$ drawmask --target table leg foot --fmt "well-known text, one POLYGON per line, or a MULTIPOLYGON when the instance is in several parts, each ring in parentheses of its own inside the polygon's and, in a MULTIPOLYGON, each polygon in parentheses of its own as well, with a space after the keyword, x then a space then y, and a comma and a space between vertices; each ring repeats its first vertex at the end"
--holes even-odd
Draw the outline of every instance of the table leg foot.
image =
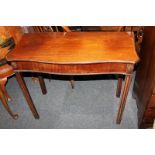
POLYGON ((125 82, 122 94, 121 96, 119 109, 117 115, 116 123, 119 124, 120 124, 122 117, 125 106, 128 93, 129 89, 132 79, 132 75, 126 75, 125 78, 125 82))
POLYGON ((29 107, 32 113, 36 119, 39 119, 39 115, 35 107, 29 92, 27 87, 25 81, 22 76, 22 73, 16 72, 18 73, 15 73, 17 81, 18 81, 19 85, 21 88, 25 98, 27 101, 29 107))

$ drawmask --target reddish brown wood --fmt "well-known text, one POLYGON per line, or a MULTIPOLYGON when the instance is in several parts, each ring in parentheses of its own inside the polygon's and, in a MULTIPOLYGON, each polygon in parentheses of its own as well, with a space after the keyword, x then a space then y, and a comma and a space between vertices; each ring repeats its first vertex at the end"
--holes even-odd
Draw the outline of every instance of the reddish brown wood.
MULTIPOLYGON (((75 86, 75 84, 74 77, 72 75, 70 78, 70 83, 73 90, 75 86)), ((70 28, 67 26, 62 26, 63 30, 67 32, 71 32, 70 28)))
POLYGON ((120 103, 119 110, 118 110, 116 123, 119 124, 120 124, 122 117, 125 106, 126 101, 127 97, 127 96, 131 82, 132 78, 132 75, 126 75, 125 80, 124 88, 122 93, 120 103))
POLYGON ((134 85, 133 94, 136 99, 138 110, 138 124, 139 128, 145 128, 152 127, 155 116, 155 101, 152 99, 155 97, 153 97, 155 86, 155 36, 155 27, 144 27, 144 35, 142 43, 142 45, 140 53, 141 60, 137 69, 134 85))
MULTIPOLYGON (((13 113, 9 107, 7 102, 11 100, 11 99, 7 91, 5 86, 7 81, 7 78, 13 75, 14 74, 13 69, 10 65, 3 63, 3 66, 0 62, 1 65, 0 66, 0 99, 5 108, 11 116, 15 119, 17 119, 18 115, 13 113)), ((9 37, 13 37, 14 40, 16 44, 20 41, 22 34, 23 34, 22 31, 21 27, 17 26, 0 26, 0 34, 4 36, 2 37, 6 36, 6 38, 5 39, 9 37)), ((0 48, 0 61, 3 59, 4 60, 9 51, 10 46, 5 48, 0 48)))
MULTIPOLYGON (((33 26, 34 31, 37 32, 47 32, 45 30, 47 26, 33 26), (37 29, 40 28, 41 27, 41 29, 37 29)), ((68 26, 62 26, 63 30, 66 32, 71 32, 71 31, 68 26)), ((72 89, 74 88, 74 81, 73 76, 72 76, 70 81, 72 89)), ((48 30, 49 28, 48 32, 54 32, 53 28, 51 27, 53 26, 48 26, 48 30)), ((41 89, 42 89, 42 93, 43 91, 42 87, 45 87, 43 86, 41 86, 41 84, 42 83, 44 83, 43 78, 41 80, 42 82, 40 83, 41 89)), ((38 78, 34 78, 33 76, 33 79, 32 77, 33 81, 35 81, 36 82, 38 78)), ((52 77, 53 76, 49 75, 49 79, 51 82, 52 77)), ((56 25, 56 30, 58 33, 58 28, 56 25)))
POLYGON ((16 43, 17 45, 20 40, 23 34, 22 29, 20 26, 0 26, 0 34, 1 34, 8 37, 13 37, 15 42, 15 45, 16 43))
POLYGON ((47 89, 46 88, 45 83, 41 75, 39 75, 38 78, 39 78, 39 82, 41 87, 42 93, 45 95, 47 93, 47 89))
POLYGON ((12 65, 15 71, 36 72, 49 73, 53 74, 68 75, 85 75, 109 74, 131 74, 127 72, 127 64, 123 63, 109 63, 111 62, 105 63, 101 63, 77 64, 54 64, 37 62, 15 61, 17 62, 13 62, 12 65))
POLYGON ((5 108, 11 116, 15 119, 17 119, 18 115, 13 113, 9 107, 7 102, 11 100, 10 96, 9 96, 5 86, 7 81, 7 78, 13 75, 14 74, 13 69, 10 65, 6 64, 1 66, 0 67, 0 99, 5 108))
POLYGON ((21 42, 16 47, 13 52, 9 53, 6 59, 13 61, 32 61, 49 63, 62 64, 68 64, 75 63, 73 64, 84 63, 96 63, 111 62, 134 63, 138 61, 138 57, 135 50, 134 41, 133 36, 125 32, 53 32, 49 33, 33 33, 25 34, 22 38, 21 42))
POLYGON ((7 102, 7 98, 6 98, 2 88, 1 89, 1 84, 0 86, 0 100, 1 100, 3 105, 9 114, 11 115, 13 119, 17 119, 18 117, 18 115, 13 113, 10 108, 7 102))
POLYGON ((153 90, 153 95, 155 95, 155 86, 153 90))
MULTIPOLYGON (((148 103, 148 108, 153 109, 155 110, 155 95, 152 95, 150 98, 149 105, 148 103)), ((154 112, 155 112, 155 111, 154 110, 154 112)))
POLYGON ((26 99, 32 113, 36 119, 39 119, 39 115, 34 105, 31 97, 25 82, 21 74, 22 73, 17 73, 19 72, 15 73, 17 81, 18 81, 19 85, 21 88, 25 97, 25 99, 26 99))
POLYGON ((4 79, 0 79, 0 82, 1 88, 8 102, 9 101, 10 103, 11 99, 11 98, 8 93, 5 86, 7 81, 7 78, 2 78, 4 79))
MULTIPOLYGON (((39 76, 41 77, 32 77, 32 79, 35 83, 39 81, 41 89, 42 89, 42 93, 44 94, 48 93, 47 92, 45 84, 43 77, 39 76)), ((47 32, 47 27, 48 27, 48 31, 51 32, 53 32, 53 28, 51 26, 33 26, 34 33, 35 32, 47 32)), ((49 76, 49 80, 50 82, 52 78, 50 74, 49 76)))
POLYGON ((14 73, 12 66, 11 66, 7 64, 0 66, 0 79, 6 78, 12 76, 14 73))
POLYGON ((67 26, 62 26, 63 29, 65 29, 63 30, 67 32, 71 32, 70 28, 67 26))
POLYGON ((134 64, 138 61, 138 57, 135 50, 133 36, 127 33, 119 32, 108 33, 98 32, 89 33, 85 32, 75 32, 63 33, 57 32, 59 33, 45 33, 29 34, 24 36, 14 51, 9 54, 7 58, 11 63, 16 73, 17 79, 30 106, 33 113, 36 112, 32 107, 33 103, 26 86, 24 81, 21 76, 19 72, 37 72, 54 74, 67 75, 77 75, 112 74, 122 74, 126 75, 125 84, 120 103, 119 111, 117 117, 117 123, 120 123, 125 105, 129 87, 131 82, 131 77, 133 70, 134 64))
POLYGON ((116 92, 116 96, 119 97, 120 97, 121 92, 122 84, 123 79, 122 78, 118 78, 117 88, 116 92))
POLYGON ((11 66, 7 64, 0 66, 0 81, 1 89, 2 89, 4 94, 8 101, 12 100, 11 99, 10 96, 9 96, 5 86, 7 81, 7 78, 13 75, 14 74, 12 66, 11 66))

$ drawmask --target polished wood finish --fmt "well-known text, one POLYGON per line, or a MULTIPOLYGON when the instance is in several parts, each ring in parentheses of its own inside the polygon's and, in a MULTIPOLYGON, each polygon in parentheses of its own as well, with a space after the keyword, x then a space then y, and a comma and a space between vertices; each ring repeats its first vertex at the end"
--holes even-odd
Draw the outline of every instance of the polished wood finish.
POLYGON ((105 63, 101 63, 77 64, 57 64, 40 62, 24 61, 13 61, 11 64, 13 67, 15 71, 35 72, 48 73, 62 75, 90 75, 109 74, 122 74, 127 75, 125 74, 130 74, 130 71, 128 70, 127 69, 128 64, 124 63, 110 62, 105 63))
POLYGON ((39 115, 34 105, 31 97, 29 93, 28 89, 24 80, 21 74, 21 73, 16 72, 15 74, 16 76, 17 82, 18 80, 19 85, 21 88, 25 97, 25 99, 26 99, 30 109, 33 115, 36 119, 39 119, 39 115))
MULTIPOLYGON (((46 31, 50 32, 59 32, 58 27, 59 26, 55 26, 55 31, 54 30, 52 26, 33 26, 34 31, 37 32, 48 32, 46 31)), ((67 26, 62 26, 63 31, 67 32, 71 32, 70 28, 67 26)), ((72 89, 74 88, 74 81, 72 76, 70 81, 72 89)), ((33 81, 36 82, 38 81, 38 78, 34 77, 32 77, 33 81)), ((42 90, 42 92, 44 92, 43 88, 46 87, 44 83, 44 87, 40 85, 42 90)), ((40 78, 42 82, 43 80, 43 79, 40 75, 39 79, 40 78)), ((51 81, 52 76, 50 75, 49 74, 50 80, 51 81)))
POLYGON ((0 66, 0 79, 7 78, 13 75, 14 73, 12 66, 11 66, 7 64, 0 66))
MULTIPOLYGON (((47 92, 46 86, 44 80, 42 76, 38 75, 38 77, 34 77, 32 72, 32 79, 34 83, 37 83, 39 80, 40 87, 42 91, 43 94, 46 94, 47 92)), ((53 32, 53 31, 52 27, 44 26, 33 26, 33 28, 32 32, 45 32, 49 31, 53 32)))
POLYGON ((34 107, 33 103, 26 86, 24 80, 19 72, 37 72, 64 75, 86 75, 109 74, 122 74, 126 76, 125 81, 125 85, 121 97, 119 110, 117 116, 117 123, 120 123, 125 105, 126 100, 129 88, 131 81, 131 76, 133 72, 134 65, 139 59, 136 53, 134 46, 134 41, 132 33, 120 32, 71 32, 67 33, 61 32, 55 33, 40 33, 28 34, 24 35, 21 41, 17 46, 14 51, 7 56, 7 60, 10 61, 13 67, 16 74, 17 79, 21 87, 33 114, 35 115, 36 111, 33 107, 34 107))
POLYGON ((155 88, 154 86, 153 95, 155 95, 155 88))
POLYGON ((18 44, 14 51, 9 54, 8 59, 9 61, 9 57, 12 61, 32 61, 49 63, 64 64, 69 64, 74 63, 72 64, 83 63, 96 63, 111 62, 115 62, 134 63, 138 61, 138 58, 135 49, 133 36, 125 32, 67 32, 52 32, 50 33, 33 33, 25 34, 22 38, 20 44, 18 44))
POLYGON ((120 102, 119 110, 118 111, 117 118, 116 122, 119 124, 121 122, 122 116, 124 110, 127 97, 127 96, 131 82, 132 78, 131 76, 133 75, 126 75, 125 80, 124 88, 122 94, 120 102))
POLYGON ((7 102, 10 101, 11 101, 11 100, 10 96, 9 96, 5 86, 7 81, 7 78, 13 75, 14 74, 13 69, 10 65, 6 64, 1 66, 0 67, 0 99, 3 105, 10 115, 15 119, 17 119, 18 115, 13 113, 9 107, 7 102))
POLYGON ((38 78, 39 78, 39 82, 41 87, 42 93, 45 95, 47 93, 47 89, 46 88, 45 83, 41 75, 39 75, 38 78))
MULTIPOLYGON (((13 113, 9 107, 8 102, 11 101, 11 98, 8 93, 5 86, 7 82, 8 77, 12 76, 14 74, 13 69, 10 65, 8 65, 5 59, 6 56, 10 50, 13 46, 12 47, 8 46, 9 47, 1 48, 0 49, 0 99, 3 105, 10 115, 15 119, 19 118, 18 117, 18 115, 13 113)), ((0 36, 2 36, 8 38, 13 38, 13 40, 15 43, 16 44, 19 42, 23 34, 22 29, 21 27, 17 26, 0 26, 0 36)))
POLYGON ((13 75, 14 74, 12 66, 11 66, 7 64, 0 66, 0 82, 1 88, 7 100, 7 101, 11 101, 11 97, 9 96, 5 86, 7 81, 7 78, 13 75))
MULTIPOLYGON (((72 75, 70 78, 70 83, 73 90, 75 86, 75 84, 74 77, 72 75)), ((62 26, 63 30, 66 32, 71 32, 70 28, 67 26, 62 26)))
POLYGON ((63 30, 67 32, 71 32, 70 28, 67 26, 62 26, 63 29, 65 29, 63 30))
POLYGON ((20 40, 23 34, 22 28, 19 26, 0 26, 0 34, 1 34, 5 35, 9 37, 13 37, 15 42, 15 44, 19 44, 18 43, 20 40))
POLYGON ((117 88, 116 92, 116 96, 119 97, 120 97, 121 93, 122 83, 123 82, 122 78, 118 78, 117 88))
POLYGON ((5 58, 5 57, 8 53, 9 52, 8 48, 0 48, 0 61, 5 58))
POLYGON ((134 86, 133 92, 133 96, 136 98, 138 110, 138 122, 139 128, 143 128, 152 127, 155 116, 155 101, 154 97, 155 83, 155 27, 145 27, 144 29, 144 33, 140 55, 141 60, 137 69, 134 86))
POLYGON ((11 98, 8 93, 5 86, 7 82, 7 78, 2 78, 1 80, 0 78, 0 82, 1 88, 8 102, 12 101, 11 100, 11 98))

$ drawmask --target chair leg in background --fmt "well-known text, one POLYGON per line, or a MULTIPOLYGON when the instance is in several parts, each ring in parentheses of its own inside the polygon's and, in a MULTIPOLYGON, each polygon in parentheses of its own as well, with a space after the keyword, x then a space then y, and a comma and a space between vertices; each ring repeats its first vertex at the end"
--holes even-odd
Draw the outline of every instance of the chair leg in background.
POLYGON ((11 110, 7 102, 7 100, 1 86, 0 87, 0 100, 1 100, 3 105, 9 114, 10 114, 13 119, 17 119, 18 118, 18 114, 14 114, 11 110))
POLYGON ((5 87, 7 80, 7 78, 2 78, 4 79, 0 79, 0 82, 1 88, 8 102, 9 101, 10 103, 11 99, 11 98, 8 93, 6 89, 6 85, 5 87))

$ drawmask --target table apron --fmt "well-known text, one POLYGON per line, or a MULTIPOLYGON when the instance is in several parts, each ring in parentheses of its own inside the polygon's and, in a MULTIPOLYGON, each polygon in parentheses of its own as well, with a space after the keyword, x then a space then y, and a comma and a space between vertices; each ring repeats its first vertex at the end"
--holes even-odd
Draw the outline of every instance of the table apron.
POLYGON ((124 75, 132 74, 133 70, 134 64, 128 63, 112 62, 100 63, 74 64, 56 64, 39 62, 23 61, 15 61, 10 63, 12 65, 15 72, 36 72, 53 74, 68 75, 85 75, 104 74, 126 74, 124 75))

